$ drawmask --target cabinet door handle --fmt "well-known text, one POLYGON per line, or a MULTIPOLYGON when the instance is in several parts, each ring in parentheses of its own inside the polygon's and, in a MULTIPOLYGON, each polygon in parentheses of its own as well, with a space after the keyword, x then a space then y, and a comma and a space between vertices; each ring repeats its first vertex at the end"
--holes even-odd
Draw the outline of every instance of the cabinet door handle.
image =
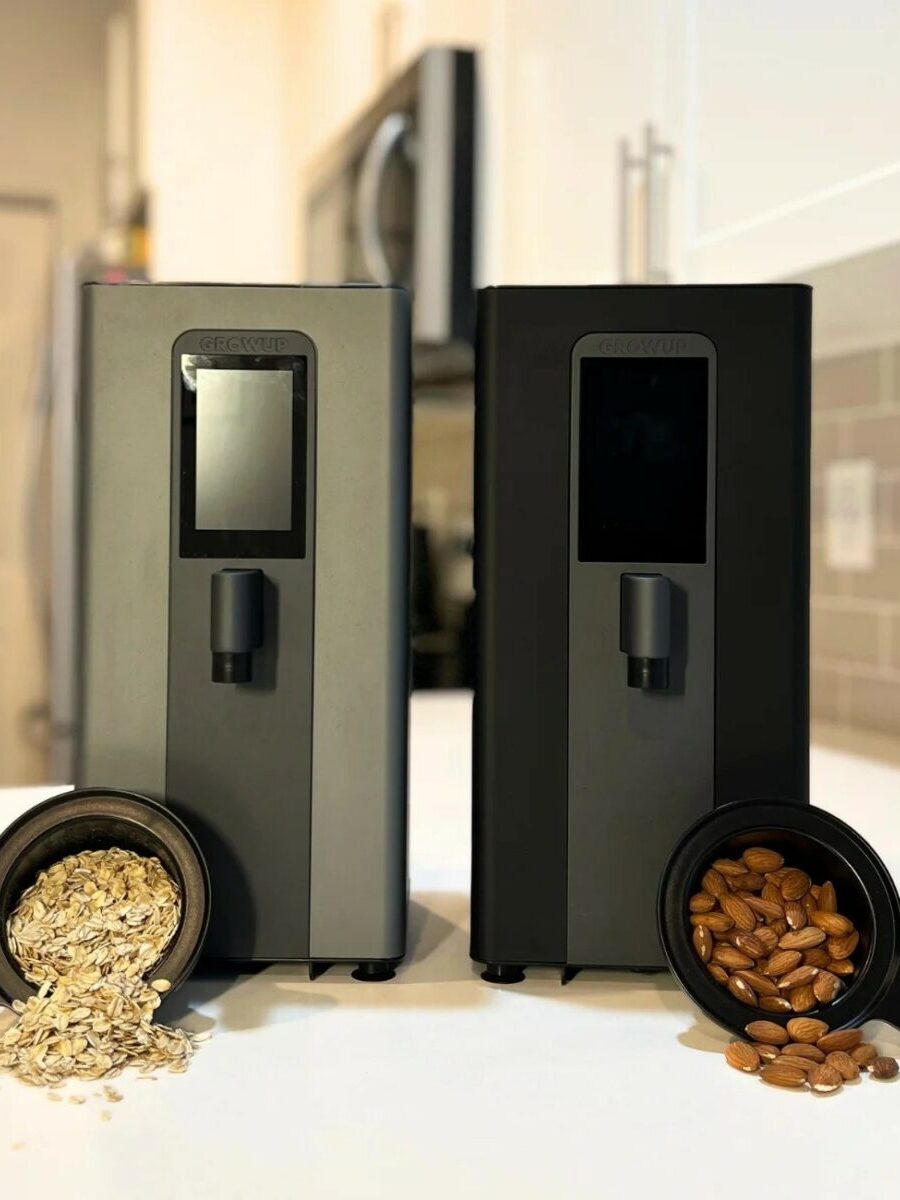
POLYGON ((657 141, 653 125, 648 123, 644 130, 645 145, 642 163, 645 171, 645 204, 644 208, 645 226, 645 280, 649 283, 666 283, 670 281, 670 274, 664 263, 666 202, 664 187, 660 185, 659 163, 670 158, 673 153, 672 146, 657 141))
POLYGON ((628 138, 622 139, 619 144, 619 274, 621 283, 664 283, 669 281, 670 275, 664 263, 665 241, 664 237, 666 197, 660 183, 659 162, 672 156, 672 147, 657 140, 653 125, 649 123, 644 127, 644 145, 642 154, 633 154, 628 138), (631 224, 632 193, 631 178, 633 172, 639 172, 643 178, 643 232, 639 267, 635 268, 632 262, 633 240, 631 224))

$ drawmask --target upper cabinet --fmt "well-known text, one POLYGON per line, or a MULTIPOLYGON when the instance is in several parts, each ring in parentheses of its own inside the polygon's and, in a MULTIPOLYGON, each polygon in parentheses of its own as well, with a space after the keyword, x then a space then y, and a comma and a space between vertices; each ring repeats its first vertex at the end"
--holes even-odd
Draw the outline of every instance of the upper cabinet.
POLYGON ((609 283, 618 280, 620 267, 620 140, 631 136, 636 151, 646 121, 662 123, 667 60, 667 3, 654 0, 504 0, 495 2, 493 27, 482 56, 483 154, 482 220, 484 230, 481 278, 487 283, 609 283))
POLYGON ((679 206, 671 213, 679 279, 690 281, 750 281, 797 275, 821 265, 900 240, 900 5, 894 0, 754 0, 750 4, 705 0, 689 0, 683 5, 681 33, 672 43, 668 96, 678 153, 679 206))

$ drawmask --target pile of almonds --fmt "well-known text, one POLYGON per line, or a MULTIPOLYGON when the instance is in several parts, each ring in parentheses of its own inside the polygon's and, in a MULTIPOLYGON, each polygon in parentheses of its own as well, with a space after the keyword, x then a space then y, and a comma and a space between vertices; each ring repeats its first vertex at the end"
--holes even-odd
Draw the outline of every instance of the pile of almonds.
POLYGON ((725 1049, 725 1059, 731 1067, 747 1073, 757 1073, 765 1083, 785 1088, 807 1088, 819 1094, 833 1093, 845 1083, 858 1079, 864 1070, 877 1080, 893 1080, 900 1074, 900 1067, 895 1058, 879 1055, 874 1045, 863 1042, 862 1029, 843 1029, 832 1032, 825 1022, 807 1017, 794 1017, 785 1027, 768 1020, 752 1021, 744 1029, 751 1042, 734 1041, 725 1049))
POLYGON ((804 1013, 833 1001, 856 969, 852 961, 860 937, 851 920, 839 912, 833 883, 813 884, 806 871, 785 865, 783 856, 769 847, 751 847, 737 860, 717 859, 702 876, 701 890, 689 899, 694 949, 714 979, 743 1003, 770 1012, 804 1013))

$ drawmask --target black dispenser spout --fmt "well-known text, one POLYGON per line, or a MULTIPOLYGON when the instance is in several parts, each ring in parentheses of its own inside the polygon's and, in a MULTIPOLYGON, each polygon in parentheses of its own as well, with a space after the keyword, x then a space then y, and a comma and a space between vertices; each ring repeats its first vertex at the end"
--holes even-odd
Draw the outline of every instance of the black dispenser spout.
POLYGON ((246 683, 252 681, 252 652, 263 644, 263 572, 257 569, 224 568, 211 576, 211 609, 210 642, 212 654, 212 681, 220 683, 246 683))
POLYGON ((625 573, 621 577, 620 618, 620 648, 628 657, 628 686, 648 690, 666 690, 669 685, 669 660, 671 652, 671 590, 669 578, 660 574, 625 573))

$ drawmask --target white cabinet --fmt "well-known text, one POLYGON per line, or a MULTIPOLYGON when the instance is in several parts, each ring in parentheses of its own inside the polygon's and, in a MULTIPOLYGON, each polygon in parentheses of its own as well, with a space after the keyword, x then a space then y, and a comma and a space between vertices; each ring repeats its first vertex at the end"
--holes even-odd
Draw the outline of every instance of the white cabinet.
POLYGON ((810 267, 864 252, 900 239, 900 10, 896 0, 752 0, 684 0, 682 35, 672 43, 670 80, 682 192, 676 239, 680 246, 679 278, 688 282, 756 280, 801 274, 810 267))
POLYGON ((602 283, 619 279, 618 145, 623 136, 639 139, 645 122, 654 120, 665 138, 664 103, 668 51, 666 41, 670 4, 656 0, 510 0, 495 1, 493 27, 483 56, 484 152, 481 161, 486 176, 482 199, 484 234, 481 277, 483 283, 602 283))

